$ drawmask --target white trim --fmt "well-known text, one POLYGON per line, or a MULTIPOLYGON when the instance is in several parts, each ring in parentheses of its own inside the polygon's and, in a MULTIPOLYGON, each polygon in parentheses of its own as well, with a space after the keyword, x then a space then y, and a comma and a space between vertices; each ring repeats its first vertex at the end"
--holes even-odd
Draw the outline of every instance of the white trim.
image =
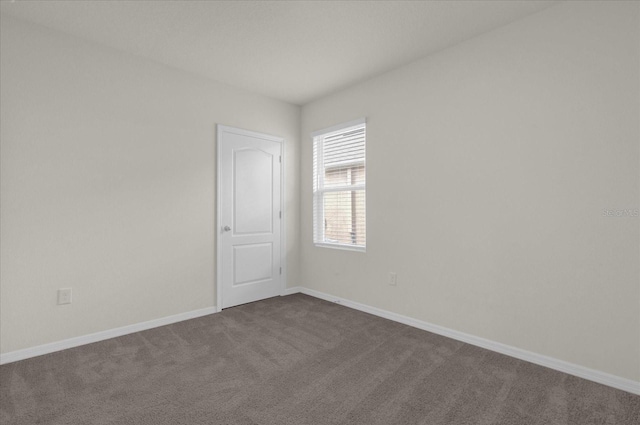
POLYGON ((301 293, 303 288, 299 286, 295 286, 297 287, 285 288, 283 291, 281 295, 281 296, 285 296, 292 295, 297 293, 301 293))
POLYGON ((222 254, 220 245, 221 223, 220 219, 221 215, 220 195, 221 191, 221 169, 220 164, 221 144, 222 132, 227 127, 217 124, 216 141, 216 206, 215 231, 216 261, 215 267, 216 269, 215 296, 216 302, 216 307, 218 311, 222 311, 222 272, 221 268, 222 260, 222 254))
POLYGON ((334 249, 348 251, 352 251, 357 252, 366 253, 366 246, 356 245, 350 245, 337 243, 321 242, 314 242, 314 247, 334 249))
POLYGON ((346 191, 366 191, 366 185, 358 184, 360 185, 356 185, 348 186, 350 185, 337 186, 333 186, 326 188, 319 189, 315 192, 320 193, 345 192, 346 191))
MULTIPOLYGON (((364 246, 325 241, 325 236, 323 224, 325 215, 324 204, 324 194, 329 193, 351 191, 362 191, 366 194, 366 165, 365 168, 365 184, 332 186, 328 188, 324 186, 325 169, 324 160, 324 142, 326 138, 349 131, 353 129, 364 129, 365 133, 365 152, 366 150, 366 117, 351 121, 313 132, 311 135, 313 146, 313 215, 313 238, 314 246, 318 247, 343 250, 353 251, 366 253, 366 241, 364 246)), ((362 160, 348 161, 347 164, 366 164, 366 157, 362 160)), ((339 168, 345 164, 342 163, 333 165, 339 168)), ((367 217, 365 213, 365 230, 367 217)), ((366 195, 365 197, 365 212, 366 210, 366 195)))
POLYGON ((270 140, 275 142, 282 143, 284 139, 281 137, 270 135, 265 133, 261 133, 257 132, 224 125, 220 124, 217 124, 218 136, 222 130, 223 131, 230 133, 257 138, 270 140))
MULTIPOLYGON (((640 395, 640 382, 627 379, 560 360, 524 350, 415 319, 310 289, 303 287, 297 286, 283 289, 282 296, 291 295, 301 293, 328 301, 338 303, 350 308, 371 314, 477 346, 585 379, 635 394, 640 395)), ((214 307, 201 309, 157 319, 68 339, 25 349, 0 354, 0 364, 5 364, 59 351, 105 340, 216 313, 218 310, 214 307)))
POLYGON ((285 177, 286 152, 284 139, 280 137, 281 145, 281 167, 280 171, 281 175, 281 204, 280 208, 281 214, 280 224, 281 232, 281 241, 280 245, 281 249, 280 257, 280 264, 282 272, 281 275, 281 290, 285 290, 287 286, 287 269, 286 240, 287 234, 286 230, 285 193, 286 184, 285 177))
POLYGON ((109 339, 142 331, 179 322, 212 314, 218 312, 215 307, 210 307, 134 324, 59 341, 28 348, 5 353, 0 355, 0 364, 5 364, 55 352, 109 339))
POLYGON ((328 135, 331 133, 339 131, 344 131, 348 130, 352 127, 359 126, 366 123, 366 118, 362 117, 364 118, 359 118, 351 121, 339 124, 326 128, 315 131, 311 133, 311 137, 314 138, 320 135, 328 135))
POLYGON ((640 395, 640 382, 631 380, 550 357, 454 330, 430 323, 359 303, 346 299, 303 287, 294 287, 286 289, 286 295, 290 295, 298 292, 328 301, 337 303, 353 309, 361 311, 450 338, 539 365, 585 379, 634 394, 640 395))
POLYGON ((285 290, 287 282, 286 242, 285 183, 285 140, 281 137, 256 132, 223 125, 217 123, 216 142, 216 226, 215 240, 216 238, 216 280, 215 284, 216 304, 217 311, 222 311, 222 255, 220 234, 222 226, 220 219, 221 215, 220 195, 221 191, 221 175, 220 158, 222 133, 225 132, 268 140, 275 142, 280 144, 280 154, 281 158, 280 167, 280 182, 281 186, 280 203, 280 209, 282 216, 280 219, 280 267, 282 268, 281 279, 281 291, 285 290))

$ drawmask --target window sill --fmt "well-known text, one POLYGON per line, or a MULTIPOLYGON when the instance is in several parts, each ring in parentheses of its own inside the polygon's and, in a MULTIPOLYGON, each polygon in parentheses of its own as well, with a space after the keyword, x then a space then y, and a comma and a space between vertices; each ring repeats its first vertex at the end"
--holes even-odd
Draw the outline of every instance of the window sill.
POLYGON ((349 245, 338 244, 326 243, 314 243, 314 246, 322 248, 336 249, 337 250, 352 251, 364 253, 366 253, 366 247, 353 246, 349 245))

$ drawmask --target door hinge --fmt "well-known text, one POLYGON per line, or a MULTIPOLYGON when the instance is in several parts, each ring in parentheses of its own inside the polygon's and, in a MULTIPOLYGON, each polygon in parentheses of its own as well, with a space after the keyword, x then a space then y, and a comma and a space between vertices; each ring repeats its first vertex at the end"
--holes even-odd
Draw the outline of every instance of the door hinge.
POLYGON ((282 156, 279 156, 279 162, 282 163, 282 156))
POLYGON ((279 213, 279 217, 281 220, 282 216, 282 211, 280 211, 279 213))
POLYGON ((279 273, 281 276, 282 272, 282 267, 280 267, 279 269, 279 273))

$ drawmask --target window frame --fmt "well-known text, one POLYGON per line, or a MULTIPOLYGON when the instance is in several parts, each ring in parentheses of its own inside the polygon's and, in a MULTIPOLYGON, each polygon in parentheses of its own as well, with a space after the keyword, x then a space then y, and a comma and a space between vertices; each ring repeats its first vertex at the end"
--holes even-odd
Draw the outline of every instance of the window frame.
POLYGON ((312 178, 313 182, 312 193, 312 206, 313 214, 312 221, 313 231, 312 238, 314 246, 318 247, 352 251, 365 253, 367 245, 366 238, 367 207, 366 184, 367 167, 366 165, 367 139, 366 118, 361 118, 356 120, 351 121, 313 132, 311 135, 312 141, 312 178), (331 186, 328 188, 324 187, 324 181, 326 169, 324 165, 323 151, 324 143, 324 139, 333 135, 364 127, 365 138, 364 145, 364 161, 354 161, 353 165, 364 164, 364 184, 351 185, 331 186), (344 192, 347 191, 363 191, 365 199, 365 212, 364 225, 365 245, 358 245, 324 241, 324 218, 325 214, 324 201, 324 194, 332 192, 344 192))

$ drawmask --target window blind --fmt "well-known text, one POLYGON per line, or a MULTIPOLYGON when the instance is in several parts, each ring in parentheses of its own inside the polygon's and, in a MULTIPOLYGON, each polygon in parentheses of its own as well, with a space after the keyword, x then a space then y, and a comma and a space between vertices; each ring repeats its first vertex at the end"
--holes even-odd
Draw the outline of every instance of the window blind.
POLYGON ((314 243, 324 245, 332 245, 364 250, 366 243, 366 171, 365 164, 366 130, 365 123, 314 136, 313 152, 314 196, 314 243))

